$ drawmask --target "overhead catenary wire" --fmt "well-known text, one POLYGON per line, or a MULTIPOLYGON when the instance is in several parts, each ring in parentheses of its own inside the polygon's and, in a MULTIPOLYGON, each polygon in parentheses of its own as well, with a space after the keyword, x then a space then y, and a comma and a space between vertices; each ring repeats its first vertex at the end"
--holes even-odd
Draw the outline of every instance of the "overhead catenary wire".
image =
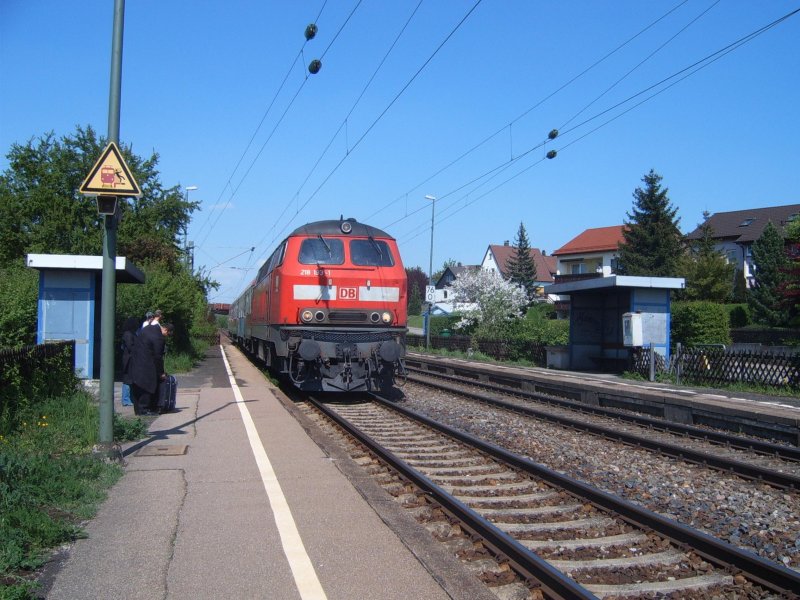
MULTIPOLYGON (((800 8, 747 35, 729 45, 678 71, 654 84, 603 110, 562 132, 561 137, 576 133, 579 129, 588 125, 616 110, 624 108, 622 112, 612 116, 586 133, 562 146, 558 149, 561 151, 575 144, 658 95, 668 90, 678 83, 700 71, 775 26, 796 14, 800 8), (625 106, 639 99, 633 106, 625 106)), ((462 207, 455 209, 453 213, 461 211, 508 182, 509 178, 494 188, 478 196, 471 197, 469 202, 462 207)), ((530 165, 512 177, 517 177, 544 161, 540 159, 534 165, 530 165)), ((412 211, 407 216, 408 218, 420 211, 412 211)), ((542 146, 538 144, 533 148, 542 146)), ((493 170, 501 168, 496 166, 493 170)))
MULTIPOLYGON (((280 235, 286 231, 297 216, 314 198, 345 161, 353 150, 360 144, 442 48, 480 4, 483 0, 478 0, 474 4, 397 94, 352 146, 304 202, 296 208, 293 216, 270 240, 270 244, 274 243, 280 235)), ((436 176, 527 115, 536 108, 643 34, 687 2, 689 0, 683 0, 662 15, 561 86, 521 114, 510 123, 489 136, 456 159, 426 179, 428 181, 436 176)), ((262 246, 292 204, 287 202, 269 232, 256 244, 257 248, 262 246)), ((347 121, 346 117, 313 168, 312 173, 347 121)), ((298 199, 300 191, 310 177, 310 172, 293 198, 298 199)), ((425 180, 403 195, 404 196, 425 184, 425 180)), ((524 158, 526 152, 515 158, 524 158)), ((366 92, 366 86, 358 99, 366 92)), ((349 117, 356 104, 348 113, 349 117)), ((414 215, 415 211, 408 216, 414 215)))
MULTIPOLYGON (((344 127, 357 106, 372 83, 383 65, 393 50, 405 31, 424 0, 419 1, 398 33, 369 79, 352 105, 339 127, 333 135, 315 163, 311 168, 303 181, 298 188, 293 198, 298 198, 303 188, 310 178, 344 127)), ((283 210, 275 220, 274 223, 280 222, 291 204, 285 202, 283 210)), ((275 224, 255 246, 259 247, 271 233, 274 230, 275 224)))
MULTIPOLYGON (((584 134, 559 148, 560 152, 591 135, 609 124, 642 105, 715 62, 800 12, 798 8, 704 57, 600 112, 569 129, 561 133, 559 137, 563 137, 646 94, 650 92, 654 92, 643 98, 638 102, 613 116, 584 134)), ((546 140, 532 146, 522 154, 497 166, 478 177, 471 180, 473 182, 505 166, 509 166, 533 151, 544 146, 546 140)), ((541 159, 509 178, 491 190, 474 199, 466 205, 458 209, 453 213, 460 211, 524 173, 534 166, 542 163, 545 159, 541 159)), ((426 226, 421 231, 404 240, 409 241, 428 230, 426 226)), ((407 219, 404 217, 394 222, 390 226, 407 219)), ((455 192, 451 191, 439 198, 444 198, 455 192)), ((426 208, 425 205, 417 211, 412 212, 409 216, 426 208)), ((454 215, 449 215, 440 219, 443 221, 454 215)), ((463 184, 457 189, 462 189, 467 184, 463 184)))
POLYGON ((682 0, 663 14, 597 60, 554 90, 529 107, 508 123, 484 138, 466 151, 431 175, 418 183, 394 200, 388 203, 382 208, 372 213, 367 219, 373 218, 396 203, 399 199, 412 193, 470 155, 477 150, 527 116, 533 111, 587 74, 651 29, 690 0, 682 0))
MULTIPOLYGON (((221 191, 214 206, 215 209, 219 204, 227 188, 232 188, 232 180, 260 130, 267 116, 271 110, 284 87, 292 71, 295 67, 298 61, 303 55, 303 49, 310 40, 307 36, 291 63, 284 77, 270 102, 264 112, 240 156, 227 179, 226 184, 221 191)), ((209 220, 213 209, 208 214, 195 235, 199 236, 206 224, 209 220)), ((316 17, 314 22, 318 22, 327 4, 327 0, 325 0, 316 17)), ((227 207, 227 203, 222 205, 221 212, 227 207)), ((232 197, 235 192, 230 195, 232 197)))
MULTIPOLYGON (((351 154, 361 143, 378 123, 435 57, 481 3, 484 0, 477 0, 473 5, 417 70, 381 112, 366 129, 353 145, 349 152, 345 154, 310 195, 303 204, 298 207, 292 217, 270 240, 270 244, 276 241, 278 237, 286 231, 297 216, 315 197, 351 154)), ((266 238, 264 238, 257 246, 261 245, 266 238)))

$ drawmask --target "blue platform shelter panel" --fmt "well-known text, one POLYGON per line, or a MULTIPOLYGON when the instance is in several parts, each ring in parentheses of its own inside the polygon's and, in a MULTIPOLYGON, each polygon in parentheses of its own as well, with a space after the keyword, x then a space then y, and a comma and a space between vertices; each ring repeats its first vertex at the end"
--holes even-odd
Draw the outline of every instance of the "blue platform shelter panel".
POLYGON ((604 277, 592 277, 550 285, 545 288, 548 294, 568 295, 570 299, 570 317, 569 368, 577 370, 605 370, 622 371, 627 367, 634 346, 653 347, 655 352, 669 360, 670 298, 671 291, 685 288, 684 278, 666 278, 612 275, 604 277), (629 330, 633 320, 637 327, 636 343, 632 343, 631 331, 626 332, 623 324, 627 320, 629 330))
POLYGON ((42 344, 50 341, 75 340, 75 370, 78 377, 91 379, 95 377, 95 370, 93 362, 95 340, 94 335, 95 297, 96 293, 95 278, 90 271, 58 271, 50 270, 41 273, 39 287, 37 343, 42 344))
MULTIPOLYGON (((75 373, 82 379, 95 379, 99 374, 100 352, 100 328, 102 277, 102 256, 28 254, 27 266, 40 271, 37 328, 37 343, 42 344, 55 341, 75 340, 75 373)), ((144 274, 124 257, 116 257, 116 283, 144 283, 144 274)))

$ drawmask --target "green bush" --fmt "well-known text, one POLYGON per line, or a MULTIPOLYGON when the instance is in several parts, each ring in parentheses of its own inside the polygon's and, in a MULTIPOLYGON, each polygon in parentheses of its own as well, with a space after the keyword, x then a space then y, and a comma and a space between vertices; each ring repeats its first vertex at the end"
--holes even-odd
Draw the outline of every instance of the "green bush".
POLYGON ((163 264, 155 263, 142 266, 147 281, 142 285, 121 285, 117 297, 117 331, 121 331, 121 325, 128 316, 144 319, 145 312, 160 309, 163 314, 163 322, 175 325, 174 335, 168 342, 168 348, 192 353, 192 337, 196 335, 204 335, 216 332, 213 316, 208 309, 206 297, 200 282, 183 269, 174 270, 163 264))
POLYGON ((751 319, 749 306, 745 303, 743 304, 739 304, 727 305, 729 312, 729 322, 731 328, 738 328, 745 327, 751 324, 751 319))
POLYGON ((27 267, 20 261, 0 267, 0 330, 0 348, 10 348, 34 344, 36 340, 38 285, 38 271, 27 267))
POLYGON ((0 598, 27 598, 26 592, 33 592, 33 585, 26 577, 46 560, 51 548, 83 536, 79 523, 93 516, 106 491, 122 474, 122 468, 98 460, 91 456, 91 447, 97 440, 98 410, 92 397, 84 391, 68 396, 37 403, 18 414, 19 426, 11 436, 0 435, 0 541, 0 579, 3 583, 0 598))
POLYGON ((671 336, 673 344, 678 343, 686 345, 715 344, 731 344, 729 317, 728 311, 725 305, 712 302, 676 302, 672 304, 671 323, 671 336))
POLYGON ((6 435, 14 430, 18 425, 21 414, 30 409, 36 410, 37 405, 54 397, 72 393, 77 389, 78 380, 74 373, 72 355, 69 344, 60 345, 32 346, 21 350, 18 356, 3 362, 0 371, 0 434, 6 435))
POLYGON ((455 324, 461 320, 461 315, 442 315, 440 316, 430 316, 430 328, 431 336, 440 336, 443 330, 449 330, 451 333, 460 334, 464 332, 455 330, 455 324))

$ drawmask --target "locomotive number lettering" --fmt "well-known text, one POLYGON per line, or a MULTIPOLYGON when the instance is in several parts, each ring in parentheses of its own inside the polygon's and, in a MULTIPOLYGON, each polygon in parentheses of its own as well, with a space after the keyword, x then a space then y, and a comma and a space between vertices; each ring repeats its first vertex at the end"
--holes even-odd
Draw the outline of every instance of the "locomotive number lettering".
POLYGON ((325 269, 300 269, 300 276, 322 276, 324 275, 329 276, 331 271, 326 271, 325 269))
POLYGON ((357 299, 357 288, 353 287, 339 287, 339 298, 345 300, 353 300, 357 299))

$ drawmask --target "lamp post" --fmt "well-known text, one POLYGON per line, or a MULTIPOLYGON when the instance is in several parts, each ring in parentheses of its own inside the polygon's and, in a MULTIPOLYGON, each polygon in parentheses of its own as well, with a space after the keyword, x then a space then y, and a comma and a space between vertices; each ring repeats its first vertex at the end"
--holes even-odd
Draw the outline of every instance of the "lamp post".
MULTIPOLYGON (((193 268, 193 264, 190 265, 189 251, 188 240, 187 241, 188 233, 188 223, 186 223, 183 228, 184 238, 184 253, 185 263, 187 267, 193 268)), ((199 189, 197 185, 192 185, 185 188, 185 201, 188 205, 189 199, 189 192, 199 189)))
MULTIPOLYGON (((433 254, 434 229, 435 217, 435 205, 436 197, 426 194, 425 199, 430 200, 432 208, 431 225, 430 259, 429 260, 429 286, 433 286, 432 276, 433 254)), ((430 345, 430 320, 434 297, 428 304, 426 324, 426 349, 428 349, 430 345)))

